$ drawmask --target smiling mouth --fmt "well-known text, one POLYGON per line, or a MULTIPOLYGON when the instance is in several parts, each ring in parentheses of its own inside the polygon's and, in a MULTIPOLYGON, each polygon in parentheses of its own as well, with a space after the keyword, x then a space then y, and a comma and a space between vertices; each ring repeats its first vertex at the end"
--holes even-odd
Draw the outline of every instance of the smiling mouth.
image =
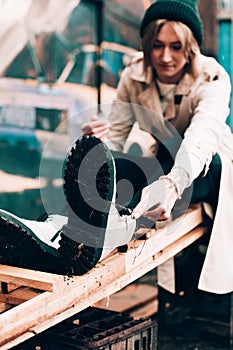
POLYGON ((160 66, 159 64, 160 68, 165 69, 170 69, 174 67, 173 65, 168 65, 160 64, 160 66))

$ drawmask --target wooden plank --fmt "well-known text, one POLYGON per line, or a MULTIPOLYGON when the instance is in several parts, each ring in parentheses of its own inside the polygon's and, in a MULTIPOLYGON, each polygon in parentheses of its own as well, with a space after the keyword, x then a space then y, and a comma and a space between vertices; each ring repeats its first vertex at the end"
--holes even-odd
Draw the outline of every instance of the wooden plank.
MULTIPOLYGON (((200 212, 195 209, 186 215, 191 218, 190 222, 187 221, 183 226, 180 224, 175 227, 176 230, 185 229, 187 233, 183 232, 178 235, 182 236, 176 240, 177 235, 165 235, 171 243, 161 249, 155 253, 157 246, 156 239, 157 235, 153 236, 149 240, 153 239, 153 244, 150 244, 150 250, 139 249, 140 254, 133 260, 138 262, 132 265, 132 251, 136 248, 131 246, 126 254, 118 253, 104 260, 84 276, 78 276, 71 278, 67 281, 61 280, 58 288, 51 292, 45 292, 38 296, 4 313, 0 317, 0 341, 1 349, 5 346, 14 346, 18 344, 18 339, 27 333, 40 332, 62 320, 80 311, 92 305, 101 299, 118 291, 159 265, 182 250, 203 235, 206 230, 204 227, 199 227, 191 231, 199 220, 200 212), (195 217, 194 213, 196 213, 197 221, 194 221, 195 217), (175 238, 173 243, 171 237, 175 238), (140 257, 139 262, 136 260, 140 257)), ((142 241, 136 241, 137 246, 145 243, 142 241)), ((161 239, 157 237, 159 245, 161 247, 161 239)))
POLYGON ((41 291, 34 289, 26 287, 21 287, 11 291, 8 293, 0 293, 0 302, 4 302, 12 305, 16 305, 20 304, 37 296, 42 293, 41 291))
POLYGON ((152 255, 152 260, 148 255, 148 262, 142 263, 139 267, 139 265, 134 268, 132 266, 131 271, 127 271, 122 277, 113 282, 112 286, 107 286, 110 287, 115 288, 119 291, 124 286, 136 280, 140 277, 158 266, 162 263, 166 261, 173 256, 174 256, 182 250, 198 239, 203 236, 206 231, 206 227, 198 227, 185 235, 165 248, 161 251, 156 254, 152 255), (121 288, 118 288, 120 284, 121 288))
POLYGON ((44 330, 42 324, 55 316, 64 313, 66 316, 66 312, 69 308, 73 314, 84 309, 93 304, 105 296, 103 293, 104 287, 112 284, 110 283, 124 274, 124 256, 119 256, 116 262, 114 257, 110 258, 107 266, 99 264, 91 272, 79 277, 70 278, 68 283, 64 281, 60 282, 60 288, 56 289, 52 292, 45 292, 38 296, 26 302, 15 307, 14 310, 10 310, 6 313, 2 314, 0 318, 0 344, 1 346, 21 335, 33 327, 39 324, 41 325, 40 330, 44 330))
POLYGON ((35 333, 28 331, 30 332, 27 332, 21 335, 16 339, 7 343, 7 344, 1 346, 0 349, 3 350, 8 350, 24 342, 25 341, 26 341, 35 336, 35 333))
MULTIPOLYGON (((114 272, 116 265, 116 258, 122 258, 124 254, 119 254, 115 257, 112 257, 110 263, 108 260, 108 270, 105 269, 106 266, 99 266, 94 268, 92 273, 101 271, 101 276, 96 279, 97 289, 92 286, 85 283, 85 278, 74 278, 73 285, 72 283, 63 290, 58 290, 52 293, 46 292, 32 300, 26 302, 14 308, 12 314, 9 313, 13 310, 7 311, 7 316, 5 321, 0 318, 0 341, 3 345, 7 344, 9 350, 10 349, 8 341, 11 341, 12 346, 19 344, 18 337, 29 331, 35 334, 42 331, 66 318, 68 313, 70 316, 87 308, 105 296, 109 295, 119 290, 132 281, 139 277, 141 272, 146 273, 148 269, 156 267, 156 258, 154 261, 153 267, 148 265, 142 269, 137 268, 133 273, 128 273, 123 275, 117 279, 113 278, 111 283, 110 277, 114 272), (17 315, 21 315, 20 319, 16 319, 17 315), (58 312, 63 308, 64 312, 58 312), (38 302, 31 302, 35 300, 36 298, 38 302), (8 325, 5 323, 8 319, 8 325), (3 329, 1 326, 3 321, 3 329), (22 319, 22 314, 25 318, 22 319), (77 285, 77 280, 79 280, 77 285)), ((189 237, 193 232, 187 234, 188 236, 180 238, 182 249, 194 239, 189 237)), ((204 232, 200 230, 194 233, 196 237, 200 237, 204 232)), ((164 250, 165 260, 171 256, 164 250)), ((160 253, 158 253, 160 262, 162 261, 160 253)), ((175 248, 179 252, 179 245, 175 248)), ((121 267, 124 260, 121 259, 121 267)))
POLYGON ((3 282, 19 285, 31 287, 42 290, 47 291, 53 291, 57 287, 59 287, 60 281, 64 280, 64 276, 57 275, 34 270, 24 269, 16 267, 4 265, 0 265, 0 281, 3 282))
POLYGON ((154 255, 161 251, 170 244, 201 223, 203 218, 202 215, 202 209, 200 206, 196 206, 181 217, 171 222, 166 226, 159 230, 151 230, 150 239, 144 241, 140 240, 131 242, 129 246, 131 249, 126 256, 126 271, 129 271, 142 263, 147 263, 149 255, 153 260, 153 255, 154 255), (152 248, 154 254, 151 255, 152 248))
POLYGON ((145 318, 150 317, 158 312, 158 299, 154 299, 143 306, 136 309, 130 312, 130 315, 135 319, 145 318))
POLYGON ((7 293, 12 291, 20 287, 21 286, 11 283, 1 282, 1 292, 3 293, 7 293))
POLYGON ((105 298, 93 305, 99 308, 113 310, 111 311, 123 312, 128 311, 133 308, 137 307, 150 301, 155 299, 158 295, 158 288, 151 285, 139 283, 140 284, 132 284, 124 288, 118 292, 113 294, 109 297, 105 298))
POLYGON ((12 306, 7 303, 0 303, 0 313, 7 312, 5 311, 9 310, 12 306))

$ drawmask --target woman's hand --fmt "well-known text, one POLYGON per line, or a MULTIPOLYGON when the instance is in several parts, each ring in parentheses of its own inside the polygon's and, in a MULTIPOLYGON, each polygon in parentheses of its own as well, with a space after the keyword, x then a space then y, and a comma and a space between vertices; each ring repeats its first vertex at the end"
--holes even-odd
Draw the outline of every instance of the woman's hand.
POLYGON ((148 219, 154 221, 158 221, 165 220, 169 219, 172 210, 178 197, 177 191, 175 186, 170 180, 166 179, 160 179, 145 187, 142 191, 141 199, 137 206, 133 209, 132 218, 137 219, 142 215, 148 219))
POLYGON ((98 138, 103 140, 106 136, 108 133, 110 126, 110 124, 108 120, 102 117, 95 116, 93 117, 92 117, 90 122, 84 123, 81 128, 83 137, 84 136, 89 135, 95 136, 98 138))

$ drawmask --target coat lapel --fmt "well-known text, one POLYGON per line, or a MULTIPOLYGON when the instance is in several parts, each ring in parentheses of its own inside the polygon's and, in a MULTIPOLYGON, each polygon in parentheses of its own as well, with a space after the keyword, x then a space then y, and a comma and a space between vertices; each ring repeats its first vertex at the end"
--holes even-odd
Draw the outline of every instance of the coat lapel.
POLYGON ((170 138, 172 135, 171 131, 166 127, 164 118, 162 110, 159 96, 158 91, 154 83, 151 83, 149 87, 147 87, 144 91, 139 94, 138 98, 141 105, 145 107, 143 115, 139 116, 139 123, 141 128, 149 132, 157 139, 161 141, 164 139, 170 138), (147 128, 150 126, 150 129, 147 128))
POLYGON ((139 94, 138 98, 140 103, 144 106, 156 112, 162 119, 163 117, 163 115, 160 100, 159 96, 158 91, 155 84, 153 83, 151 83, 144 91, 139 94))
POLYGON ((141 128, 149 132, 157 138, 163 138, 171 137, 174 131, 171 126, 168 128, 167 120, 171 120, 172 124, 179 130, 179 123, 181 126, 181 130, 183 130, 183 122, 187 127, 187 110, 184 108, 185 102, 183 97, 189 94, 192 85, 194 81, 193 77, 189 73, 185 73, 183 77, 177 86, 175 98, 171 101, 163 115, 159 94, 158 90, 155 83, 151 67, 149 67, 145 75, 143 71, 142 61, 138 64, 136 69, 132 69, 131 78, 144 84, 145 88, 138 96, 139 103, 145 108, 144 113, 137 118, 141 128), (185 119, 185 124, 183 119, 185 119))
POLYGON ((190 92, 191 87, 193 84, 194 80, 192 76, 189 74, 187 72, 177 86, 176 91, 174 98, 170 102, 165 111, 164 116, 165 119, 171 121, 172 124, 176 127, 179 132, 183 132, 186 127, 188 126, 189 122, 190 122, 188 117, 190 108, 189 107, 188 101, 186 97, 190 92))

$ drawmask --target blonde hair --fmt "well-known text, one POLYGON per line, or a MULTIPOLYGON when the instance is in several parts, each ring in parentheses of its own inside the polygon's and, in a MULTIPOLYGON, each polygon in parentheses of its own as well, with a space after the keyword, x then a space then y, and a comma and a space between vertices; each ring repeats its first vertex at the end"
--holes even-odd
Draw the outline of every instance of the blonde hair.
POLYGON ((150 23, 146 28, 143 35, 142 44, 142 48, 144 55, 144 70, 146 71, 149 66, 152 66, 151 59, 151 53, 153 49, 154 41, 163 26, 167 23, 172 26, 175 31, 178 38, 181 43, 184 55, 187 60, 187 63, 185 69, 195 76, 197 73, 195 67, 195 57, 200 51, 199 45, 194 37, 192 32, 188 26, 181 22, 175 21, 171 21, 164 19, 160 19, 150 23))

